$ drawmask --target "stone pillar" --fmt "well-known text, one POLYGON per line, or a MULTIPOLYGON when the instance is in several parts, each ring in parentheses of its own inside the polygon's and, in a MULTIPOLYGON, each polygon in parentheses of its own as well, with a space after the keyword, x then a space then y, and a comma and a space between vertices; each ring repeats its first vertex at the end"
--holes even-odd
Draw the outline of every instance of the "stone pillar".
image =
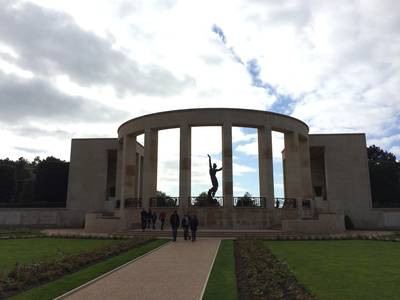
POLYGON ((187 124, 182 124, 180 127, 180 161, 179 166, 180 170, 179 177, 179 191, 180 203, 179 205, 181 209, 187 211, 189 204, 189 198, 191 195, 191 127, 187 124))
POLYGON ((148 210, 149 206, 150 198, 155 197, 156 193, 157 183, 157 171, 158 149, 158 131, 154 129, 148 128, 145 131, 144 157, 143 176, 143 192, 142 207, 148 210))
POLYGON ((121 172, 122 170, 121 179, 121 186, 120 209, 120 215, 124 216, 125 203, 126 199, 136 197, 135 183, 136 165, 136 135, 127 135, 123 137, 122 156, 122 161, 121 172))
POLYGON ((136 162, 135 179, 135 198, 139 198, 139 194, 140 178, 140 167, 141 169, 140 160, 140 154, 138 153, 136 153, 135 158, 136 162))
POLYGON ((143 180, 144 174, 143 176, 144 164, 144 156, 142 155, 140 155, 140 165, 139 182, 139 198, 143 199, 143 180))
POLYGON ((287 198, 295 198, 296 200, 299 213, 300 217, 302 214, 302 203, 301 199, 303 198, 302 183, 302 176, 300 160, 299 137, 297 132, 287 132, 284 136, 285 141, 284 158, 284 174, 285 196, 287 198))
POLYGON ((300 161, 302 177, 303 197, 308 199, 312 199, 313 197, 312 184, 311 173, 310 154, 309 139, 305 137, 304 137, 299 140, 300 151, 300 157, 301 155, 300 161))
POLYGON ((273 168, 272 145, 272 132, 270 127, 263 127, 258 129, 258 144, 259 166, 259 184, 260 196, 266 198, 266 203, 263 203, 263 207, 269 208, 270 209, 274 208, 274 189, 273 168))
POLYGON ((297 198, 302 197, 302 193, 301 186, 302 181, 300 169, 300 155, 298 134, 295 132, 289 132, 284 134, 285 146, 284 152, 285 168, 284 172, 285 174, 285 198, 297 198))
POLYGON ((118 142, 117 158, 116 175, 116 199, 121 199, 121 194, 122 186, 121 182, 122 178, 122 166, 123 146, 123 139, 119 139, 118 142))
POLYGON ((224 207, 229 208, 233 207, 233 182, 232 159, 232 124, 228 123, 224 123, 222 127, 222 150, 223 184, 223 191, 224 207))

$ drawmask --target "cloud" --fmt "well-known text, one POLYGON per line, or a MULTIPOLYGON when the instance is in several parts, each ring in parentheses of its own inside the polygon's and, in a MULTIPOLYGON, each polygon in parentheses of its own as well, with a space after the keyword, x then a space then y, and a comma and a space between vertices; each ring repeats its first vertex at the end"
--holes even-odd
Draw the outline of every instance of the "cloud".
POLYGON ((44 153, 47 151, 43 149, 32 148, 28 147, 13 147, 17 150, 31 154, 35 154, 44 153))
POLYGON ((397 143, 400 144, 400 132, 399 134, 395 134, 390 136, 382 136, 378 138, 372 139, 374 138, 369 139, 368 144, 371 145, 375 145, 380 147, 386 150, 387 149, 391 146, 397 143))
POLYGON ((91 32, 82 30, 70 16, 62 12, 43 8, 28 2, 16 4, 7 0, 0 11, 0 39, 15 51, 17 55, 13 62, 22 68, 29 70, 38 75, 45 76, 67 75, 74 81, 84 86, 112 85, 120 95, 128 92, 133 95, 137 94, 158 95, 166 96, 180 93, 187 87, 194 83, 193 79, 187 76, 181 79, 176 78, 170 71, 158 65, 147 64, 143 65, 138 63, 123 52, 115 50, 111 41, 100 37, 91 32))
POLYGON ((394 146, 389 149, 389 152, 393 153, 394 154, 395 154, 397 161, 400 161, 400 145, 396 146, 394 146))
MULTIPOLYGON (((240 128, 238 128, 232 132, 234 137, 232 141, 236 142, 236 146, 235 150, 239 152, 242 155, 247 155, 254 156, 258 155, 258 138, 257 134, 247 134, 243 132, 240 128)), ((282 155, 281 153, 284 148, 284 134, 278 132, 272 131, 272 141, 273 159, 278 160, 282 160, 282 155)))
POLYGON ((58 129, 50 130, 38 127, 36 127, 32 125, 33 126, 11 126, 7 128, 15 134, 21 136, 28 136, 32 138, 35 138, 45 136, 50 136, 55 137, 61 139, 71 138, 75 133, 70 132, 63 130, 58 129))
MULTIPOLYGON (((62 122, 69 123, 79 122, 83 123, 90 122, 114 122, 116 119, 121 121, 127 118, 128 114, 108 106, 102 104, 94 100, 87 99, 80 97, 66 95, 57 90, 45 80, 37 79, 27 79, 5 74, 0 71, 0 103, 1 107, 0 114, 0 122, 7 124, 17 124, 21 125, 30 121, 62 122)), ((37 130, 34 134, 38 134, 37 130)))

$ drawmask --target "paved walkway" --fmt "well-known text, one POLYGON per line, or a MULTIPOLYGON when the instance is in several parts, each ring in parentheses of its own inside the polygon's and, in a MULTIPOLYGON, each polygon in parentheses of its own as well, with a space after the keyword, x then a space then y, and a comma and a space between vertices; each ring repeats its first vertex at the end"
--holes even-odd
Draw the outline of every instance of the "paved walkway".
POLYGON ((181 239, 174 243, 172 242, 154 252, 77 291, 63 299, 131 299, 173 299, 177 300, 184 299, 199 299, 206 281, 220 241, 219 239, 200 239, 195 242, 185 241, 181 239))

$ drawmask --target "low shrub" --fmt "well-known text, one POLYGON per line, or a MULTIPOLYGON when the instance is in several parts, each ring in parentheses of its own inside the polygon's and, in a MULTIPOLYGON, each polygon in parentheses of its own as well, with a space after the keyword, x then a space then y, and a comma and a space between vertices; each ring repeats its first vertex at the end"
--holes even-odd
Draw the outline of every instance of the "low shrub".
POLYGON ((309 299, 314 299, 298 281, 289 270, 286 264, 278 259, 265 247, 261 241, 257 240, 252 240, 240 239, 235 242, 236 269, 238 282, 239 296, 240 299, 269 299, 273 300, 278 299, 294 299, 298 300, 309 299))
POLYGON ((152 240, 145 238, 136 238, 122 241, 117 244, 98 248, 76 254, 65 255, 61 250, 57 258, 53 260, 27 264, 16 264, 8 274, 0 274, 0 299, 10 294, 16 293, 29 288, 33 286, 54 280, 69 273, 74 272, 85 267, 134 248, 152 240))
POLYGON ((346 230, 350 230, 354 229, 354 225, 351 219, 348 215, 345 215, 345 226, 346 230))

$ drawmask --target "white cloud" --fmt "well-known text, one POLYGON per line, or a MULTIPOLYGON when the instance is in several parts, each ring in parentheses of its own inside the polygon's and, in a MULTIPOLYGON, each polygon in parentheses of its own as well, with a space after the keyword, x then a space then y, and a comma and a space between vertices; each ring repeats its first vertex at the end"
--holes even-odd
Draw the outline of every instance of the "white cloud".
POLYGON ((368 144, 371 145, 375 145, 380 147, 386 150, 393 144, 395 143, 399 143, 400 145, 400 134, 394 134, 396 135, 388 136, 383 136, 378 138, 372 139, 372 138, 368 140, 368 144))
POLYGON ((394 154, 395 154, 397 161, 400 161, 400 146, 393 146, 395 147, 391 147, 389 150, 389 152, 393 153, 394 154))

